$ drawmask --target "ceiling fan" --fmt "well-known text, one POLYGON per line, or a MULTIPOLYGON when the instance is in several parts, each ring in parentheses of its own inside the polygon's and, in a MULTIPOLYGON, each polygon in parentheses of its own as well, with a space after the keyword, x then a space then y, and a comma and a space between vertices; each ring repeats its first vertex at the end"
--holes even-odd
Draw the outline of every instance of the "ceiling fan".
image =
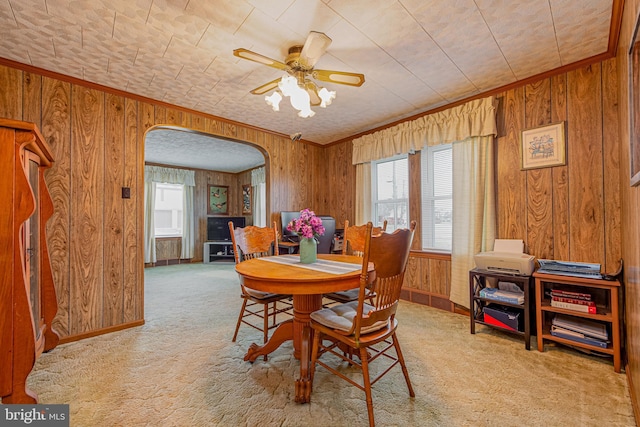
POLYGON ((363 84, 365 79, 363 74, 329 70, 314 70, 314 65, 326 51, 332 40, 325 33, 311 31, 303 45, 295 45, 290 47, 286 59, 282 62, 242 48, 233 50, 234 55, 240 58, 250 60, 278 69, 285 71, 287 75, 264 84, 250 91, 251 94, 262 95, 276 89, 275 93, 270 97, 265 97, 267 102, 277 112, 282 95, 289 96, 293 106, 300 111, 299 115, 303 117, 309 117, 314 114, 309 107, 319 105, 323 107, 330 104, 335 95, 335 91, 329 91, 325 88, 318 87, 312 79, 328 82, 359 87, 363 84))

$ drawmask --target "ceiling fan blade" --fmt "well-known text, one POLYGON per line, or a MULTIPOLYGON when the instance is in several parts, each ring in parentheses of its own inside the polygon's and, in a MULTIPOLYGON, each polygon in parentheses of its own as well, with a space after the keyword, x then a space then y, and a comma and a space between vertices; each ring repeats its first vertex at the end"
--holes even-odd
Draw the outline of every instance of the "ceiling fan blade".
POLYGON ((261 95, 266 93, 278 87, 278 83, 281 81, 281 77, 258 87, 250 91, 250 93, 257 95, 261 95))
POLYGON ((311 31, 308 36, 301 51, 299 60, 302 65, 311 69, 315 64, 326 51, 332 41, 326 34, 319 32, 311 31))
POLYGON ((318 80, 347 85, 355 86, 359 87, 364 83, 365 79, 364 74, 327 70, 313 70, 312 74, 311 72, 312 77, 318 80))
POLYGON ((320 105, 322 101, 318 94, 317 90, 317 86, 312 82, 308 81, 306 82, 305 83, 305 88, 310 97, 310 103, 313 107, 314 106, 320 105))
POLYGON ((288 70, 289 66, 281 62, 256 53, 243 48, 235 49, 233 52, 234 55, 240 58, 250 60, 256 62, 275 68, 282 70, 288 70))

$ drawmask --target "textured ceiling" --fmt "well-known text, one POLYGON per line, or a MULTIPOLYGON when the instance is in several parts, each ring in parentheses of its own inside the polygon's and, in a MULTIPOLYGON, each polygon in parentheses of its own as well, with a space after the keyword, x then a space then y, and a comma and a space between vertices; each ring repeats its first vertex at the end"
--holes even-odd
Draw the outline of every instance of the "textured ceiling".
POLYGON ((154 129, 147 133, 145 143, 145 162, 174 166, 179 166, 233 173, 237 173, 266 164, 262 153, 249 145, 213 137, 198 133, 167 129, 154 129))
POLYGON ((621 0, 218 0, 0 0, 0 57, 287 135, 301 131, 303 140, 325 144, 608 51, 613 6, 621 0), (337 92, 337 97, 327 109, 316 108, 314 118, 298 118, 294 109, 283 101, 280 112, 273 112, 261 96, 251 95, 249 91, 282 75, 282 71, 235 57, 232 50, 243 47, 283 62, 290 45, 302 44, 311 30, 323 32, 334 40, 315 68, 363 73, 367 81, 359 88, 327 83, 321 84, 337 92))

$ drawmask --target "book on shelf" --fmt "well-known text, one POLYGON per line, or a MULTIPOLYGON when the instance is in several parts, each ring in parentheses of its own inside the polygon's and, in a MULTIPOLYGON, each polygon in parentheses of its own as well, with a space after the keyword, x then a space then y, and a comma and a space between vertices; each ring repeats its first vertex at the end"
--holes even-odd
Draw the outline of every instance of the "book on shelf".
POLYGON ((594 338, 602 340, 608 340, 608 333, 606 325, 596 321, 568 315, 556 314, 553 318, 551 324, 558 327, 562 328, 594 338))
POLYGON ((597 314, 597 309, 595 305, 591 305, 575 304, 575 303, 559 301, 555 299, 551 299, 551 306, 557 308, 566 309, 584 313, 597 314))
POLYGON ((557 301, 564 302, 581 305, 591 306, 595 307, 596 305, 594 301, 583 300, 579 299, 565 297, 553 296, 551 298, 552 301, 557 301))
POLYGON ((592 295, 588 293, 579 292, 563 290, 553 288, 555 289, 551 289, 551 296, 570 298, 590 301, 592 299, 592 295))
POLYGON ((479 296, 483 298, 488 299, 499 302, 504 302, 513 304, 518 305, 524 305, 524 292, 515 292, 503 290, 496 288, 484 288, 479 291, 479 296))
POLYGON ((609 341, 588 336, 588 335, 557 326, 553 325, 551 329, 551 334, 554 336, 577 342, 594 346, 602 348, 607 348, 609 341))

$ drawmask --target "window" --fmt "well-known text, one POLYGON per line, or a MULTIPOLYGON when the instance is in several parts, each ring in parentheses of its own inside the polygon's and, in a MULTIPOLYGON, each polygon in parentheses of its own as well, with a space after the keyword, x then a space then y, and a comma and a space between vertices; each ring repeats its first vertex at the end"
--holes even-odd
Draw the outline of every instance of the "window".
POLYGON ((374 225, 382 226, 384 220, 387 220, 387 231, 390 232, 398 228, 406 228, 409 222, 408 213, 408 198, 409 190, 408 167, 408 160, 406 155, 404 156, 381 160, 372 163, 372 181, 373 179, 372 194, 374 225))
POLYGON ((452 170, 452 146, 448 144, 429 147, 421 151, 422 183, 422 245, 424 250, 443 250, 450 251, 452 243, 452 193, 453 189, 452 170))
POLYGON ((182 236, 183 216, 183 185, 176 184, 156 183, 156 196, 154 214, 155 235, 158 237, 177 236, 182 236))

